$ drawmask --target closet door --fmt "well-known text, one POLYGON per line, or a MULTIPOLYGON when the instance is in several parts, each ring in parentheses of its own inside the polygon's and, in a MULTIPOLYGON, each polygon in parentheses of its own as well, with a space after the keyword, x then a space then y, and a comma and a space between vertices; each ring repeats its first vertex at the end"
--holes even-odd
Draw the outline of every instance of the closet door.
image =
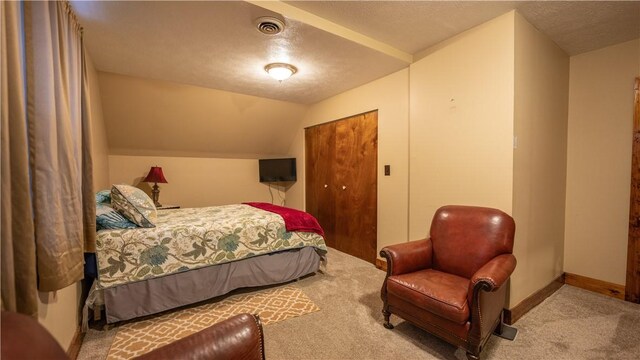
POLYGON ((377 111, 373 111, 335 122, 335 180, 336 212, 335 225, 336 249, 375 264, 377 247, 377 111))
POLYGON ((335 196, 334 191, 335 187, 334 180, 335 148, 335 122, 305 129, 305 150, 306 164, 305 168, 306 196, 306 211, 316 217, 325 232, 325 240, 328 247, 336 248, 335 229, 335 196))

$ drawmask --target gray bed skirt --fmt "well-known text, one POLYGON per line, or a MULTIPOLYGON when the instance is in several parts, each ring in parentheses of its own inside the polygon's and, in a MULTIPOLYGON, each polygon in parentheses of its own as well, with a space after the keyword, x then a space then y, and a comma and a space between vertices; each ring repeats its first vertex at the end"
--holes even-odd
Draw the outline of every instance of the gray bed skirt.
POLYGON ((111 323, 153 314, 178 307, 195 303, 228 293, 233 290, 241 288, 278 284, 293 280, 317 271, 320 265, 321 257, 314 247, 303 248, 258 256, 247 259, 202 268, 104 289, 104 299, 107 323, 111 323))

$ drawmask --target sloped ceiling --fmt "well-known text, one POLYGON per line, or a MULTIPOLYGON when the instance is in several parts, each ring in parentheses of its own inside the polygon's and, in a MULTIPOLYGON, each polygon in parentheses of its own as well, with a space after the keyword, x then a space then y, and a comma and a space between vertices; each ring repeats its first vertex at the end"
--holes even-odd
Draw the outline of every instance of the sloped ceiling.
POLYGON ((229 158, 254 158, 283 155, 287 153, 301 121, 308 109, 305 105, 206 88, 108 73, 99 73, 100 88, 110 154, 119 155, 174 156, 229 158))

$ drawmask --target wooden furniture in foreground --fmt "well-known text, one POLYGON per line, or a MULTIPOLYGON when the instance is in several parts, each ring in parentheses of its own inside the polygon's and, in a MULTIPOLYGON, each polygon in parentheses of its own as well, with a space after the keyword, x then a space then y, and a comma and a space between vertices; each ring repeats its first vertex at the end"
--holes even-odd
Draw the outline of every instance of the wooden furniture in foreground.
POLYGON ((516 258, 512 255, 515 224, 510 216, 496 209, 464 206, 446 206, 437 210, 432 221, 429 238, 385 247, 380 253, 387 261, 387 274, 381 290, 385 327, 391 330, 390 315, 394 314, 443 339, 466 350, 468 359, 478 359, 484 345, 493 332, 502 334, 503 329, 516 330, 501 323, 506 299, 506 284, 516 265, 516 258))
POLYGON ((316 217, 325 232, 325 240, 328 246, 375 264, 377 244, 377 111, 373 111, 305 129, 306 187, 306 211, 316 217))

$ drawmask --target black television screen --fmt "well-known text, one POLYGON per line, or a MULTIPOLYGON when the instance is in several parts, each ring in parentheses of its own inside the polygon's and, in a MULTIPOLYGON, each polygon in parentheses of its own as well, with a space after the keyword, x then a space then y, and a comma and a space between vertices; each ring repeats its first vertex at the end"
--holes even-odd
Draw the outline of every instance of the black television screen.
POLYGON ((259 172, 260 182, 275 182, 296 181, 296 158, 286 158, 284 159, 259 159, 259 172))

